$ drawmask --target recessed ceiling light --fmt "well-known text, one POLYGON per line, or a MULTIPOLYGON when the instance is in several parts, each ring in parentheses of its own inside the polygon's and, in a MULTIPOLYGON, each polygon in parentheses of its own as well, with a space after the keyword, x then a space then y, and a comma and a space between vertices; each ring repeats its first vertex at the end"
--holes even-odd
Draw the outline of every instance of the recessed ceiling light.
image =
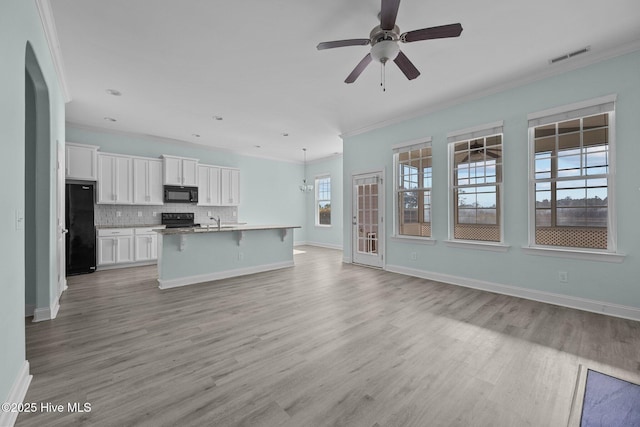
POLYGON ((107 89, 106 92, 111 95, 116 96, 121 96, 122 94, 121 92, 115 89, 107 89))
POLYGON ((202 135, 194 133, 191 135, 195 137, 198 138, 202 135))
POLYGON ((289 135, 289 133, 285 132, 283 133, 282 134, 283 137, 288 137, 289 135))
POLYGON ((223 117, 221 116, 215 115, 217 116, 213 116, 213 119, 219 121, 223 120, 223 117))
POLYGON ((115 118, 109 117, 104 117, 104 120, 112 122, 116 122, 117 120, 115 118))
POLYGON ((261 145, 254 145, 255 148, 261 148, 261 145))

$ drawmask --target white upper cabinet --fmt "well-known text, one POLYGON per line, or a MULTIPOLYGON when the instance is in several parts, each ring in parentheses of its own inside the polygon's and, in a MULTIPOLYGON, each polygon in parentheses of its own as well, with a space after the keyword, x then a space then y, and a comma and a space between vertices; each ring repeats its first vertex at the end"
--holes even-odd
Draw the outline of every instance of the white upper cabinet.
POLYGON ((205 165, 198 165, 198 185, 199 189, 198 200, 199 200, 198 205, 207 206, 218 206, 221 204, 220 197, 220 168, 215 166, 205 165))
POLYGON ((66 142, 65 145, 65 159, 66 179, 72 179, 93 181, 97 181, 97 151, 99 147, 90 145, 79 144, 66 142))
POLYGON ((163 162, 159 159, 133 158, 133 203, 138 205, 163 205, 163 191, 162 178, 163 162))
POLYGON ((173 156, 163 155, 164 167, 164 185, 187 186, 198 186, 198 160, 196 159, 186 158, 173 156))
POLYGON ((98 204, 133 204, 133 179, 132 159, 131 157, 112 154, 98 153, 98 177, 97 181, 98 193, 98 204))
POLYGON ((240 186, 239 182, 240 176, 240 169, 222 168, 220 169, 221 175, 221 205, 226 206, 238 206, 240 203, 240 186))

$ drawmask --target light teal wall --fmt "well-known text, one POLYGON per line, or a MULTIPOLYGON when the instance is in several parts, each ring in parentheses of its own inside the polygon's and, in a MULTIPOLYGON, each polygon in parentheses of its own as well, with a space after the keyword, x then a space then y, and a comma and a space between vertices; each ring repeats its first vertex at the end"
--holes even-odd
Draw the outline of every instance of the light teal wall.
POLYGON ((338 248, 342 248, 343 240, 343 172, 342 155, 307 163, 307 182, 314 185, 314 191, 306 195, 306 208, 307 242, 311 244, 315 244, 338 248), (314 182, 316 177, 327 175, 331 176, 331 200, 332 210, 330 227, 319 227, 315 225, 315 192, 317 189, 314 182))
POLYGON ((203 148, 192 145, 186 145, 158 139, 95 131, 67 126, 67 141, 100 146, 100 151, 148 157, 158 157, 163 154, 197 158, 204 164, 234 167, 240 168, 240 192, 239 221, 259 225, 294 225, 304 227, 294 231, 294 242, 306 241, 306 233, 304 207, 304 196, 297 188, 303 177, 303 166, 298 164, 245 156, 218 150, 203 148))
MULTIPOLYGON (((0 251, 0 402, 5 400, 25 360, 24 308, 25 300, 25 231, 16 228, 16 210, 25 211, 25 58, 27 42, 31 44, 49 90, 49 106, 51 121, 49 128, 50 146, 55 146, 55 140, 64 141, 64 100, 61 94, 35 2, 20 0, 3 0, 0 4, 0 56, 2 63, 0 70, 0 143, 3 165, 0 169, 0 181, 4 184, 0 188, 0 234, 2 238, 0 251)), ((37 303, 47 307, 57 296, 55 290, 55 228, 50 225, 55 223, 55 215, 45 221, 36 232, 47 244, 44 250, 47 259, 43 260, 45 270, 52 274, 42 278, 43 282, 38 284, 44 288, 44 300, 37 303)), ((36 159, 44 165, 48 190, 43 196, 45 205, 55 208, 55 174, 54 168, 55 158, 36 159)))
MULTIPOLYGON (((640 307, 640 287, 638 283, 640 245, 638 173, 640 122, 640 53, 636 52, 499 93, 366 133, 344 138, 345 206, 349 206, 352 195, 349 183, 354 172, 379 168, 386 170, 386 217, 391 219, 393 210, 392 173, 392 145, 427 136, 433 137, 434 174, 433 205, 433 236, 438 242, 433 246, 390 239, 393 227, 392 221, 386 221, 386 264, 403 267, 612 303, 640 307), (618 97, 616 111, 616 157, 617 167, 615 185, 618 250, 628 255, 621 264, 525 255, 521 248, 528 245, 528 154, 527 113, 616 93, 618 97), (504 119, 504 217, 505 243, 512 246, 506 254, 448 247, 443 241, 448 238, 448 179, 446 133, 492 122, 504 119), (557 271, 568 271, 569 283, 560 285, 557 271), (410 260, 411 252, 417 252, 417 261, 410 260)), ((344 231, 345 255, 352 253, 348 226, 344 231)), ((344 220, 348 222, 350 211, 345 208, 344 220)))

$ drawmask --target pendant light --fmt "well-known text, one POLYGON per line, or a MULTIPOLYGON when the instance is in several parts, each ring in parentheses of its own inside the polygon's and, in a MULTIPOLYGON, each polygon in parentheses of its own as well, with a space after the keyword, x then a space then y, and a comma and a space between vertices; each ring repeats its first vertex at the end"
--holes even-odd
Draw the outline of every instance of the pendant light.
POLYGON ((306 153, 307 149, 303 147, 304 159, 304 171, 303 184, 299 186, 300 191, 307 193, 311 192, 313 189, 313 185, 308 185, 307 182, 306 178, 307 174, 307 166, 306 153))

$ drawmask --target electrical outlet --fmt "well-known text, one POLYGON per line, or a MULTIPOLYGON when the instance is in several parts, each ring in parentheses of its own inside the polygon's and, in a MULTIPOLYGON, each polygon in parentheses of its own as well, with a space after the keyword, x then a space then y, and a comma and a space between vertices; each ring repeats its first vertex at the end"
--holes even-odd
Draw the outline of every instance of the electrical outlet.
POLYGON ((138 213, 138 217, 142 217, 143 215, 142 216, 142 211, 138 211, 137 215, 138 213))
POLYGON ((568 272, 564 271, 559 271, 558 274, 558 278, 559 282, 564 283, 568 283, 568 272))
POLYGON ((212 211, 207 211, 207 215, 208 217, 212 217, 212 211))
POLYGON ((413 261, 417 260, 417 253, 415 252, 411 252, 410 256, 411 260, 415 260, 413 261))
POLYGON ((237 212, 235 210, 232 212, 232 216, 235 217, 237 216, 237 212))
POLYGON ((244 258, 244 254, 241 250, 239 253, 238 251, 238 260, 243 260, 244 258))
POLYGON ((157 215, 157 212, 153 212, 152 215, 154 217, 158 216, 157 215))
POLYGON ((116 215, 117 217, 121 217, 122 215, 121 211, 116 211, 116 215))

